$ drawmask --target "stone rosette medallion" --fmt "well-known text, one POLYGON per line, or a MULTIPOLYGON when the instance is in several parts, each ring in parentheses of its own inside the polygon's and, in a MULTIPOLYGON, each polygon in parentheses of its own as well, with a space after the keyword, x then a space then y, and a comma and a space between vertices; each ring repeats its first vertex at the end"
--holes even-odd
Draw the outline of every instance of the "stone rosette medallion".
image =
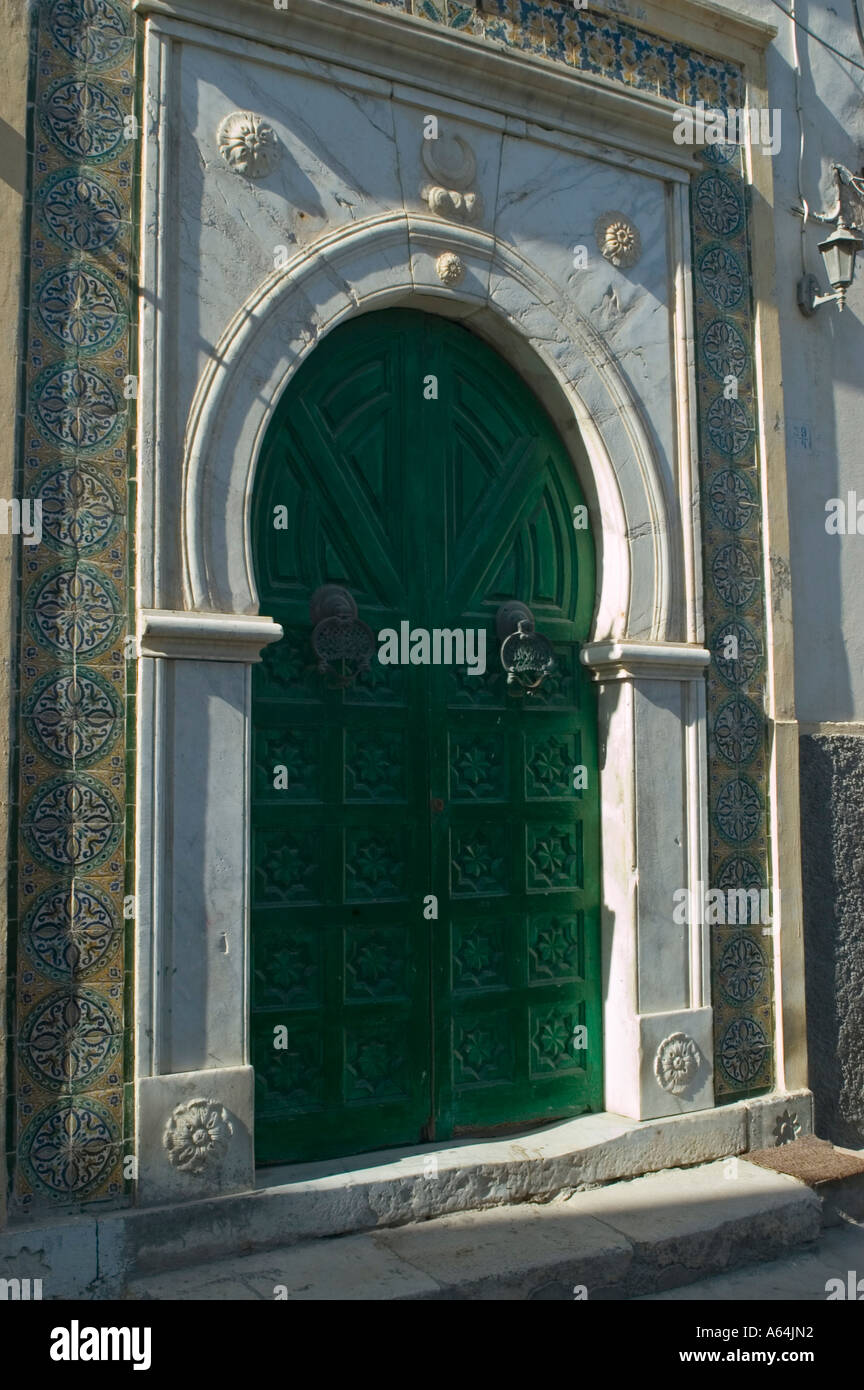
POLYGON ((795 1141, 801 1136, 802 1128, 797 1112, 787 1108, 776 1118, 773 1128, 772 1134, 775 1148, 795 1141))
POLYGON ((171 1163, 179 1171, 194 1175, 220 1168, 227 1153, 234 1130, 226 1110, 218 1101, 207 1098, 197 1098, 176 1106, 168 1120, 163 1137, 163 1145, 167 1152, 171 1163))
POLYGON ((221 155, 232 170, 251 179, 265 178, 277 165, 281 156, 281 146, 274 130, 263 118, 252 112, 235 111, 224 118, 217 129, 217 144, 221 155))
POLYGON ((658 1084, 669 1093, 676 1096, 683 1096, 692 1089, 701 1068, 701 1055, 698 1047, 692 1039, 682 1032, 675 1032, 660 1043, 655 1057, 654 1071, 658 1084))
POLYGON ((461 257, 452 252, 445 252, 437 258, 435 263, 437 276, 445 286, 452 287, 458 284, 462 279, 465 273, 465 265, 461 257))
POLYGON ((595 222, 595 238, 601 254, 617 268, 624 269, 634 266, 642 255, 641 236, 635 224, 621 212, 604 212, 595 222))

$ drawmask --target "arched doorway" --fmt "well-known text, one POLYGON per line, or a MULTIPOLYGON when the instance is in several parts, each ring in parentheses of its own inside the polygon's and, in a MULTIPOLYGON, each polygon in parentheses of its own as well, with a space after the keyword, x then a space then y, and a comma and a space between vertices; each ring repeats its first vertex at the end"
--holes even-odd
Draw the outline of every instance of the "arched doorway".
POLYGON ((285 629, 253 672, 251 849, 252 1055, 256 1076, 256 1145, 259 1162, 302 1160, 569 1116, 602 1106, 599 800, 594 689, 578 660, 578 643, 588 637, 595 597, 593 546, 573 465, 547 416, 525 384, 492 349, 458 323, 400 308, 354 318, 331 332, 298 371, 277 406, 260 458, 252 512, 252 539, 260 607, 285 629), (342 689, 316 668, 309 598, 324 583, 347 588, 372 632, 473 632, 477 667, 485 633, 485 670, 425 660, 421 642, 402 641, 403 664, 380 664, 342 689), (496 612, 511 599, 527 604, 555 651, 556 669, 536 692, 514 699, 500 665, 496 612))

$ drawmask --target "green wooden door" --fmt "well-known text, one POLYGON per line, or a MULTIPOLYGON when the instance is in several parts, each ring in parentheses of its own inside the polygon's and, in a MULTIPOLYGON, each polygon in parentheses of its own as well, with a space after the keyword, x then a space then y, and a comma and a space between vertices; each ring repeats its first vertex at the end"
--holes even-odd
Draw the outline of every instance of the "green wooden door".
POLYGON ((261 1163, 323 1157, 577 1114, 602 1105, 599 927, 599 807, 595 693, 577 656, 594 607, 594 556, 589 532, 573 526, 574 509, 584 504, 570 461, 546 414, 520 378, 489 347, 460 325, 415 311, 394 310, 363 316, 332 332, 314 351, 282 398, 263 449, 253 505, 253 540, 261 610, 283 624, 285 635, 253 670, 252 938, 252 1052, 256 1075, 256 1149, 261 1163), (450 665, 380 665, 340 690, 318 672, 311 642, 310 595, 324 582, 345 586, 371 629, 484 629, 487 641, 485 674, 450 665), (508 694, 495 631, 497 607, 511 598, 527 603, 555 650, 556 669, 535 694, 517 700, 508 694))

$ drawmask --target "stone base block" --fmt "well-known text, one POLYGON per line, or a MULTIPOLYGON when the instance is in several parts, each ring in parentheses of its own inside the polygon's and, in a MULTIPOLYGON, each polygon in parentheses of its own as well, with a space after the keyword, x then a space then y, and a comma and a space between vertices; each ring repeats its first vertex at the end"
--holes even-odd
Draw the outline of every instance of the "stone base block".
POLYGON ((253 1115, 253 1069, 249 1066, 168 1074, 139 1081, 137 1117, 138 1152, 137 1199, 139 1204, 175 1203, 251 1190, 254 1186, 253 1115))
POLYGON ((42 1300, 87 1298, 99 1295, 99 1257, 98 1224, 96 1218, 80 1216, 64 1219, 60 1216, 55 1225, 26 1223, 0 1234, 0 1280, 10 1281, 4 1286, 0 1286, 0 1299, 42 1300))
POLYGON ((711 1008, 641 1016, 639 1020, 640 1036, 640 1119, 645 1120, 707 1109, 713 1106, 713 1041, 711 1008))
POLYGON ((747 1102, 748 1126, 748 1151, 777 1147, 813 1133, 813 1095, 808 1089, 783 1095, 758 1098, 747 1102))

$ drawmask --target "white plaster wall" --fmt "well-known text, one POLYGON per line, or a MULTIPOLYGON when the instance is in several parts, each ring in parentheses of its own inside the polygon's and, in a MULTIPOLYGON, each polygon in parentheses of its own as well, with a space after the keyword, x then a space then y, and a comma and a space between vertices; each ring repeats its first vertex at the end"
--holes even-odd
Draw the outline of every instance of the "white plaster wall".
MULTIPOLYGON (((800 130, 797 120, 791 21, 769 0, 726 0, 740 14, 775 24, 779 31, 766 56, 772 106, 782 108, 782 144, 773 161, 776 215, 774 219, 786 421, 777 422, 786 431, 795 653, 796 714, 802 723, 864 721, 864 536, 830 537, 825 530, 825 502, 853 490, 864 497, 864 256, 842 314, 824 306, 808 321, 798 311, 795 286, 801 272, 801 220, 788 211, 798 200, 800 130), (796 426, 803 422, 812 434, 812 449, 804 450, 796 440, 796 426)), ((804 148, 800 172, 802 193, 816 212, 828 208, 834 197, 830 166, 836 160, 858 174, 864 164, 864 71, 854 69, 799 29, 800 103, 803 110, 804 148)), ((864 54, 855 34, 850 0, 797 0, 797 15, 810 29, 863 66, 864 54)), ((817 245, 830 229, 812 221, 806 233, 807 266, 828 290, 817 245)))

